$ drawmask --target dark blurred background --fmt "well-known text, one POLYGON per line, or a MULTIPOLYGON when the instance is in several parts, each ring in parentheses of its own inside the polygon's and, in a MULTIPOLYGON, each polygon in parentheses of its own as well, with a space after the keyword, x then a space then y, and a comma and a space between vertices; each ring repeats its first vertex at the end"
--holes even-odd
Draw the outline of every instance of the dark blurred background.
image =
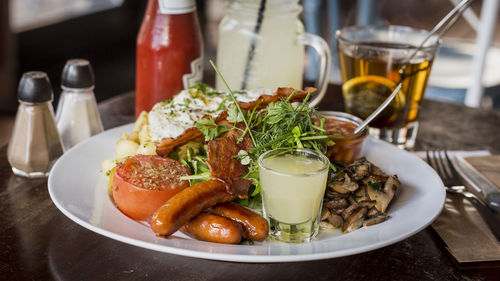
MULTIPOLYGON (((47 72, 54 88, 56 105, 60 90, 60 75, 66 60, 72 58, 87 58, 92 63, 96 77, 96 99, 100 101, 134 89, 135 75, 135 40, 143 15, 147 0, 1 0, 0 5, 0 112, 5 118, 0 118, 0 124, 7 117, 12 117, 17 107, 16 92, 17 83, 24 71, 39 70, 47 72)), ((360 23, 360 3, 371 3, 372 12, 364 21, 368 23, 391 23, 429 29, 452 8, 451 0, 375 0, 361 1, 339 0, 336 15, 339 27, 360 23)), ((217 26, 224 13, 222 0, 198 1, 197 5, 205 43, 205 60, 214 59, 217 39, 217 26)), ((332 16, 327 9, 317 9, 313 14, 308 7, 309 15, 316 23, 315 27, 310 24, 306 24, 307 29, 323 36, 326 40, 331 39, 334 31, 328 20, 332 16)), ((477 34, 467 21, 461 19, 446 37, 463 40, 473 40, 477 34)), ((326 1, 304 0, 302 4, 326 5, 326 1)), ((480 13, 482 0, 477 0, 472 7, 476 14, 480 13)), ((500 42, 500 34, 497 28, 493 42, 500 42)))
MULTIPOLYGON (((7 34, 7 44, 0 44, 7 47, 7 59, 8 69, 1 67, 3 71, 10 72, 10 79, 2 81, 1 84, 14 83, 9 88, 0 90, 0 110, 4 113, 11 113, 16 110, 17 104, 16 97, 16 84, 24 71, 39 70, 47 72, 54 88, 56 101, 60 92, 60 77, 62 69, 67 59, 79 57, 89 59, 96 75, 96 86, 95 90, 97 99, 102 100, 134 88, 135 62, 135 40, 142 17, 143 11, 147 1, 137 0, 116 1, 117 5, 113 7, 113 1, 102 10, 93 10, 90 5, 77 13, 71 11, 71 5, 66 6, 66 12, 54 2, 52 7, 35 6, 36 1, 25 1, 25 6, 21 5, 19 0, 10 1, 11 6, 8 10, 9 1, 3 0, 0 12, 4 27, 5 20, 10 10, 10 34, 7 34), (33 18, 34 14, 21 11, 31 9, 36 12, 37 8, 44 11, 48 15, 36 21, 23 20, 23 18, 33 18), (61 12, 57 15, 49 16, 50 12, 45 9, 61 8, 61 12), (14 97, 14 104, 10 101, 14 97)), ((38 1, 47 3, 51 1, 38 1)), ((52 1, 64 3, 64 1, 52 1)))

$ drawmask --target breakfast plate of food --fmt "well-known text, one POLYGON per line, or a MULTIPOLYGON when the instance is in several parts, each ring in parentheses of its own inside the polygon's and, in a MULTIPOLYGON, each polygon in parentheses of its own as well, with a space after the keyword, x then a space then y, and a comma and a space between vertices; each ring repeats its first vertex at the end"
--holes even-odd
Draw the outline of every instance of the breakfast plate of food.
POLYGON ((53 167, 48 182, 50 196, 57 207, 70 219, 90 230, 113 239, 141 247, 172 254, 209 259, 242 262, 285 262, 324 259, 366 252, 398 242, 420 231, 431 223, 441 211, 445 197, 443 184, 434 170, 417 157, 390 144, 365 136, 350 139, 349 126, 331 122, 331 112, 321 113, 307 106, 307 101, 315 89, 297 90, 287 88, 223 93, 198 83, 195 87, 182 91, 171 100, 158 103, 150 112, 141 113, 134 124, 130 124, 108 130, 81 143, 66 152, 53 167), (322 209, 318 216, 319 233, 308 243, 285 243, 271 238, 266 215, 262 213, 261 190, 257 160, 260 154, 275 148, 295 148, 313 150, 326 154, 331 161, 326 191, 321 200, 322 209), (350 144, 342 152, 331 148, 348 140, 350 144))

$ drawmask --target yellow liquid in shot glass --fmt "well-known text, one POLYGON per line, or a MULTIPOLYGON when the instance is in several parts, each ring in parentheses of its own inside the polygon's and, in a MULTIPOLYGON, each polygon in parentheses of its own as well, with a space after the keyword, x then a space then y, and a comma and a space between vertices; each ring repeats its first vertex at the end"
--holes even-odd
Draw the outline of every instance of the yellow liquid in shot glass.
POLYGON ((326 186, 328 171, 325 167, 325 163, 320 160, 304 157, 292 155, 282 155, 261 160, 266 169, 260 169, 260 180, 262 189, 261 191, 264 205, 265 215, 270 220, 271 235, 280 240, 292 242, 303 242, 308 241, 317 234, 318 228, 318 217, 326 186))

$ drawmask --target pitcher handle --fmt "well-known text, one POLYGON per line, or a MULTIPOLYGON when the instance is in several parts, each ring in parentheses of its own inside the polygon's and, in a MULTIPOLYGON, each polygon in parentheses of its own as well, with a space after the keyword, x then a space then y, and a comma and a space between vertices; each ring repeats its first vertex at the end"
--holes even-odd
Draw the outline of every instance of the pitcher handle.
POLYGON ((299 42, 305 45, 313 48, 319 56, 319 73, 318 78, 316 81, 315 86, 318 90, 318 94, 313 97, 309 103, 311 107, 316 106, 323 98, 325 94, 327 89, 330 69, 331 63, 331 55, 329 47, 326 41, 319 36, 308 33, 298 35, 299 42))

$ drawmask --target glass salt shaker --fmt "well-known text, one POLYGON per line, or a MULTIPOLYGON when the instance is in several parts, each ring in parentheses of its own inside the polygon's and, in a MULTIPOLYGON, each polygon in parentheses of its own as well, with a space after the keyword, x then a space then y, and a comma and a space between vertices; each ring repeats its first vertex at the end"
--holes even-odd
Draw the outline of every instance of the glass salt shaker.
POLYGON ((72 59, 67 61, 62 74, 61 86, 63 90, 58 104, 56 116, 57 127, 61 136, 65 151, 78 143, 90 137, 103 131, 103 125, 99 113, 94 93, 94 74, 89 61, 82 59, 72 59))
POLYGON ((60 137, 55 122, 53 108, 51 103, 53 98, 53 91, 48 76, 43 72, 35 71, 24 73, 20 81, 18 89, 18 95, 19 105, 12 135, 8 146, 7 155, 14 174, 25 177, 32 178, 46 177, 55 162, 64 152, 60 137))

